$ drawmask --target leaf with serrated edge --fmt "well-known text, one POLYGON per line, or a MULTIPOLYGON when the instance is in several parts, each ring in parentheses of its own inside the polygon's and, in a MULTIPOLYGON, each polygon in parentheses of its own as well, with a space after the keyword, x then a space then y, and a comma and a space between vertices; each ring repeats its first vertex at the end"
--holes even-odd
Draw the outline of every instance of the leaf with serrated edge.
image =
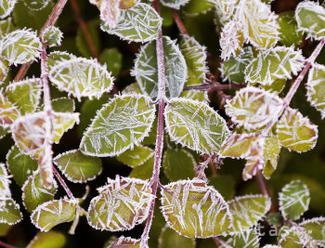
POLYGON ((325 217, 317 217, 315 218, 309 219, 302 222, 299 225, 305 229, 306 231, 312 238, 317 244, 320 247, 324 247, 325 245, 325 232, 324 234, 325 226, 325 217))
MULTIPOLYGON (((143 93, 144 94, 148 95, 152 98, 156 98, 158 94, 158 70, 156 50, 156 43, 157 42, 153 41, 141 47, 141 49, 135 61, 134 69, 132 71, 132 75, 136 77, 138 85, 143 93)), ((183 88, 187 78, 187 67, 185 59, 176 43, 168 37, 164 36, 163 38, 165 59, 166 81, 166 96, 171 98, 179 96, 183 90, 183 88)))
POLYGON ((280 234, 278 245, 279 244, 281 248, 295 248, 314 247, 318 247, 314 245, 311 244, 313 243, 312 239, 305 230, 305 229, 297 225, 290 228, 286 228, 281 234, 282 229, 280 232, 281 236, 280 234))
POLYGON ((243 28, 241 23, 235 20, 231 20, 233 21, 230 21, 224 26, 220 35, 220 39, 219 41, 221 49, 221 57, 223 60, 227 60, 232 57, 238 57, 238 56, 242 51, 244 43, 244 39, 243 34, 242 32, 243 28))
POLYGON ((67 112, 74 112, 75 110, 75 103, 73 99, 65 97, 59 97, 61 98, 56 98, 51 100, 51 103, 53 111, 58 112, 64 113, 67 112))
POLYGON ((293 47, 294 46, 288 47, 279 46, 277 47, 260 52, 258 56, 250 62, 245 71, 245 80, 250 83, 258 83, 262 85, 272 85, 276 80, 283 79, 290 79, 293 77, 290 75, 296 75, 303 68, 305 59, 302 55, 301 50, 295 51, 293 47))
POLYGON ((169 227, 170 227, 181 235, 190 238, 207 238, 225 234, 230 228, 232 221, 232 217, 228 205, 217 191, 213 187, 207 186, 206 182, 198 179, 194 179, 192 180, 185 180, 174 182, 164 186, 161 191, 161 211, 169 227))
POLYGON ((318 136, 318 130, 317 126, 311 123, 308 117, 304 117, 299 111, 294 109, 288 108, 280 119, 277 125, 276 133, 279 140, 282 146, 286 148, 290 151, 292 150, 300 153, 308 151, 314 148, 317 142, 318 136))
POLYGON ((162 20, 158 13, 149 5, 144 3, 139 3, 131 8, 123 10, 121 12, 118 22, 114 28, 110 28, 108 25, 102 24, 101 27, 102 30, 110 34, 116 35, 124 40, 139 42, 145 42, 153 40, 157 38, 158 32, 162 24, 162 20))
POLYGON ((322 119, 324 119, 325 117, 325 66, 320 64, 315 63, 310 70, 308 76, 307 85, 306 83, 307 94, 307 98, 311 105, 318 110, 321 114, 322 119))
POLYGON ((48 58, 47 63, 48 63, 49 71, 51 71, 52 67, 55 66, 61 62, 67 61, 75 59, 77 59, 78 58, 74 55, 64 51, 54 51, 48 54, 48 58))
POLYGON ((11 197, 11 194, 9 186, 10 182, 9 176, 7 170, 4 163, 0 163, 0 200, 2 199, 6 199, 11 197))
POLYGON ((57 225, 67 222, 71 222, 75 218, 76 210, 78 206, 76 201, 65 199, 67 198, 62 199, 49 201, 42 204, 37 207, 32 213, 30 217, 33 224, 39 229, 43 232, 47 232, 57 225))
POLYGON ((62 31, 58 28, 54 26, 49 26, 44 30, 43 35, 45 43, 51 48, 52 47, 61 46, 61 42, 62 42, 63 35, 62 31))
POLYGON ((101 108, 97 113, 91 124, 87 129, 83 136, 80 146, 80 150, 87 155, 102 157, 119 155, 129 149, 130 149, 139 144, 143 141, 144 137, 148 136, 155 118, 155 107, 147 97, 140 95, 122 95, 120 96, 116 96, 108 103, 101 108))
POLYGON ((224 119, 210 107, 206 103, 183 98, 172 98, 165 109, 165 118, 166 128, 172 140, 198 152, 205 153, 209 153, 218 152, 222 143, 227 137, 229 134, 228 128, 224 119))
POLYGON ((6 97, 1 89, 0 90, 0 126, 4 127, 5 128, 9 127, 20 115, 20 113, 17 107, 6 97))
POLYGON ((15 5, 17 1, 18 0, 1 0, 0 5, 0 19, 2 19, 10 15, 13 10, 15 5))
POLYGON ((126 151, 116 157, 118 161, 122 162, 122 163, 131 167, 134 168, 142 165, 151 158, 153 157, 154 153, 154 151, 150 148, 145 146, 139 145, 140 146, 136 146, 132 149, 126 151))
POLYGON ((0 42, 0 51, 1 57, 8 61, 10 65, 24 64, 25 63, 34 61, 40 57, 41 44, 40 40, 37 36, 36 33, 28 29, 23 29, 21 30, 17 30, 7 34, 0 42))
POLYGON ((222 243, 220 247, 223 248, 259 248, 260 239, 258 233, 258 231, 253 227, 248 230, 241 233, 238 233, 227 237, 225 243, 222 243))
POLYGON ((161 0, 161 2, 164 6, 175 9, 180 9, 180 7, 185 5, 191 0, 161 0))
POLYGON ((96 157, 90 157, 83 154, 78 150, 72 150, 65 152, 58 155, 53 159, 54 162, 60 170, 71 182, 78 183, 84 183, 88 181, 94 180, 97 176, 101 174, 102 170, 102 163, 100 159, 96 157))
POLYGON ((114 79, 108 71, 105 65, 101 65, 95 60, 88 59, 82 58, 71 58, 71 59, 58 62, 53 65, 50 70, 49 75, 50 80, 59 90, 64 91, 71 95, 75 97, 80 101, 81 97, 96 98, 100 98, 105 92, 109 92, 112 88, 114 79))
MULTIPOLYGON (((139 239, 135 239, 128 237, 120 236, 118 239, 110 242, 109 243, 105 248, 123 248, 121 247, 130 248, 140 248, 140 244, 140 240, 139 239)), ((142 248, 148 248, 146 247, 141 247, 142 248)))
POLYGON ((263 153, 264 164, 265 163, 262 173, 266 179, 270 179, 272 174, 276 170, 278 163, 279 155, 281 151, 281 145, 276 135, 272 134, 265 138, 263 153))
POLYGON ((262 128, 270 122, 277 118, 282 109, 283 101, 277 95, 255 87, 247 87, 238 91, 237 91, 235 96, 230 100, 228 100, 225 106, 225 110, 228 116, 230 116, 232 121, 237 124, 244 127, 249 130, 254 129, 262 128))
POLYGON ((181 93, 180 97, 182 98, 186 98, 197 101, 208 103, 209 101, 208 92, 206 91, 196 90, 192 89, 190 90, 186 90, 181 93))
POLYGON ((296 220, 300 218, 304 213, 304 212, 308 210, 310 201, 310 193, 308 188, 305 184, 298 180, 290 182, 283 187, 281 192, 279 194, 279 208, 283 217, 286 219, 296 220))
POLYGON ((20 212, 20 208, 18 204, 12 199, 8 198, 5 198, 0 200, 0 223, 4 223, 7 224, 12 225, 16 224, 22 220, 22 213, 20 212))
POLYGON ((91 200, 88 210, 87 218, 89 225, 96 229, 114 231, 123 231, 132 229, 136 225, 142 223, 148 216, 151 202, 154 196, 151 193, 151 188, 148 180, 143 180, 132 178, 126 178, 117 176, 115 180, 107 178, 107 183, 105 186, 98 188, 99 195, 91 200))

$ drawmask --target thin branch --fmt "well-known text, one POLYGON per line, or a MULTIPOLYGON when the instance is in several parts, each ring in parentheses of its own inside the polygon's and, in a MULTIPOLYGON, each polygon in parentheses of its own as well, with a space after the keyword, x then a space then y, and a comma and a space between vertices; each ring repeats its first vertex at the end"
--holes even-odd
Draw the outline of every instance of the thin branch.
POLYGON ((16 247, 6 243, 2 241, 0 241, 0 247, 7 248, 16 248, 16 247))
POLYGON ((77 0, 70 0, 70 3, 73 11, 74 11, 76 19, 80 27, 88 47, 92 56, 92 57, 97 58, 99 54, 98 53, 97 49, 94 44, 94 42, 88 28, 88 26, 87 24, 82 17, 81 13, 77 0))
MULTIPOLYGON (((149 239, 149 233, 151 228, 154 215, 154 210, 157 191, 159 184, 159 177, 161 165, 162 157, 164 142, 164 120, 165 98, 165 83, 166 79, 165 74, 164 49, 163 44, 163 37, 162 30, 159 30, 158 37, 156 43, 157 60, 158 72, 158 113, 157 134, 155 148, 154 167, 152 176, 151 181, 152 194, 155 196, 151 203, 149 213, 141 239, 141 247, 146 247, 149 239)), ((159 14, 160 12, 159 1, 155 0, 153 3, 153 5, 159 14)))
POLYGON ((188 35, 188 33, 186 28, 184 24, 179 16, 177 11, 175 10, 173 10, 173 17, 178 28, 181 33, 181 34, 186 35, 188 35))
MULTIPOLYGON (((43 32, 47 27, 55 25, 65 6, 67 2, 67 0, 59 0, 53 8, 53 9, 47 20, 43 26, 40 31, 40 34, 44 33, 43 32)), ((27 63, 23 65, 22 65, 13 81, 18 81, 22 80, 25 76, 27 72, 31 65, 31 63, 27 63)))
POLYGON ((59 183, 65 191, 69 198, 73 200, 75 199, 74 195, 73 194, 62 177, 61 176, 60 174, 55 167, 56 166, 52 166, 54 175, 58 181, 59 183))
POLYGON ((266 183, 265 179, 260 170, 258 170, 256 176, 256 180, 259 190, 260 188, 261 193, 265 195, 266 196, 270 197, 270 194, 267 186, 266 183))

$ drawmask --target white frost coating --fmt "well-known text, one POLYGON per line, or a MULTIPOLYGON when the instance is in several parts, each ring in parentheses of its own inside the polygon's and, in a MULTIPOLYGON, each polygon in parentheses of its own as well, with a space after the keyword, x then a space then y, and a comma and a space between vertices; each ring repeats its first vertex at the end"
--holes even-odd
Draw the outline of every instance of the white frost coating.
POLYGON ((283 103, 282 99, 277 95, 255 87, 247 87, 238 91, 237 90, 235 97, 230 100, 228 100, 225 106, 225 110, 228 116, 230 116, 232 121, 250 130, 263 127, 271 121, 273 121, 278 118, 278 116, 282 109, 283 103))
POLYGON ((306 83, 307 94, 307 98, 311 105, 312 106, 318 110, 321 114, 321 118, 324 119, 325 117, 325 66, 320 64, 315 63, 310 70, 308 76, 307 85, 306 83))
POLYGON ((59 90, 67 92, 69 95, 73 95, 75 97, 80 101, 82 97, 86 97, 93 98, 91 97, 100 98, 104 92, 109 92, 112 88, 114 79, 108 71, 106 65, 100 65, 97 60, 93 60, 82 58, 72 58, 69 60, 65 60, 58 62, 50 68, 49 77, 50 81, 56 85, 59 90))
POLYGON ((185 5, 190 1, 188 0, 160 0, 161 3, 165 6, 176 9, 180 9, 180 7, 185 5))
POLYGON ((4 19, 6 17, 10 15, 14 8, 17 1, 18 0, 0 0, 0 19, 4 19))
POLYGON ((0 163, 0 201, 3 200, 10 198, 11 198, 11 194, 9 186, 10 184, 10 177, 8 174, 7 170, 4 163, 0 163))
POLYGON ((283 244, 286 240, 288 238, 292 240, 296 240, 300 243, 295 242, 295 245, 301 245, 298 247, 318 247, 313 245, 312 246, 313 241, 311 235, 310 237, 304 228, 297 225, 295 225, 284 231, 280 233, 281 235, 278 243, 282 248, 282 242, 283 244))
POLYGON ((206 238, 221 235, 225 235, 232 223, 232 217, 228 205, 220 194, 212 186, 207 186, 205 181, 198 179, 193 179, 191 180, 181 180, 164 186, 161 192, 161 210, 167 224, 180 235, 191 238, 206 238), (219 228, 220 233, 214 233, 219 228), (193 235, 189 235, 188 232, 193 233, 193 235))
POLYGON ((100 7, 99 5, 100 14, 100 18, 105 24, 109 26, 109 28, 114 28, 116 27, 121 13, 120 4, 120 0, 102 0, 104 1, 100 1, 100 7))
POLYGON ((145 42, 153 40, 157 38, 158 31, 161 27, 162 23, 162 19, 158 13, 149 5, 144 3, 139 3, 129 9, 121 10, 120 17, 117 24, 115 28, 111 28, 104 24, 100 26, 102 30, 110 34, 116 35, 122 39, 130 41, 141 42, 145 42))
MULTIPOLYGON (((175 41, 172 40, 168 37, 164 35, 163 40, 165 56, 165 61, 166 89, 166 93, 167 97, 178 97, 182 93, 187 77, 187 67, 185 59, 175 41)), ((152 98, 156 98, 158 95, 158 72, 156 50, 156 42, 152 41, 142 47, 135 60, 134 67, 131 74, 136 77, 137 82, 143 94, 148 95, 152 98)))
POLYGON ((53 113, 52 130, 52 139, 53 143, 58 144, 60 140, 60 139, 65 132, 73 128, 75 124, 79 124, 79 113, 59 112, 55 112, 53 113))
POLYGON ((43 31, 43 35, 42 35, 49 48, 59 46, 61 46, 62 41, 63 37, 63 33, 62 32, 58 27, 53 26, 49 26, 43 31))
POLYGON ((239 55, 242 50, 242 47, 244 42, 244 38, 242 32, 243 28, 240 22, 233 20, 231 20, 224 26, 220 35, 220 39, 219 41, 221 49, 221 59, 226 60, 233 56, 233 57, 237 57, 238 53, 239 55))
POLYGON ((4 38, 0 40, 0 53, 3 58, 8 61, 10 65, 24 64, 25 63, 34 61, 40 57, 41 44, 40 40, 35 32, 28 29, 20 29, 22 30, 17 30, 7 34, 4 38))
POLYGON ((2 89, 0 89, 0 126, 4 128, 10 127, 10 126, 20 115, 20 113, 16 106, 12 103, 9 100, 4 94, 2 89))
POLYGON ((150 204, 154 197, 151 193, 150 181, 133 178, 127 178, 116 176, 116 179, 114 180, 108 178, 105 186, 98 188, 99 195, 91 200, 88 210, 87 218, 89 225, 98 230, 123 231, 132 229, 136 225, 142 223, 148 217, 150 206, 150 204))
POLYGON ((230 21, 233 16, 234 15, 238 4, 238 0, 207 0, 215 6, 216 12, 219 18, 219 20, 221 24, 225 24, 226 22, 230 21))
POLYGON ((9 71, 9 67, 2 61, 0 59, 0 85, 4 83, 3 82, 6 78, 9 71))
POLYGON ((208 154, 219 151, 222 142, 226 139, 229 134, 226 122, 221 116, 205 103, 184 98, 172 98, 166 108, 164 112, 166 128, 172 140, 189 148, 202 153, 208 153, 208 154))
POLYGON ((249 63, 245 70, 245 81, 252 83, 258 83, 264 85, 272 85, 276 79, 292 79, 292 74, 297 75, 299 71, 303 68, 305 59, 302 55, 302 50, 295 51, 293 46, 290 47, 279 46, 260 52, 258 56, 249 63))
POLYGON ((50 0, 22 0, 22 1, 27 8, 34 11, 39 11, 45 8, 50 2, 50 0))
POLYGON ((308 210, 310 202, 310 192, 307 186, 299 180, 294 180, 296 181, 292 181, 284 186, 279 194, 279 209, 284 219, 289 219, 293 217, 294 220, 299 219, 304 213, 304 212, 308 210), (298 207, 303 209, 299 213, 294 209, 298 207), (291 216, 289 212, 287 211, 294 212, 297 214, 295 216, 291 216), (290 215, 289 217, 287 216, 290 215))
POLYGON ((318 40, 324 38, 325 32, 325 24, 324 26, 325 18, 325 10, 324 6, 320 6, 319 3, 318 3, 311 1, 303 1, 297 5, 295 13, 295 18, 298 26, 298 30, 296 31, 301 31, 306 34, 307 34, 307 38, 310 38, 318 40), (319 17, 319 22, 317 22, 310 17, 309 22, 310 20, 310 22, 307 28, 304 24, 302 19, 301 21, 300 15, 302 11, 306 11, 313 12, 315 16, 319 17), (317 25, 321 25, 320 27, 317 25))
MULTIPOLYGON (((129 237, 121 236, 116 240, 108 242, 110 243, 104 248, 113 248, 126 247, 130 247, 137 246, 140 242, 140 240, 138 239, 134 239, 129 237)), ((143 248, 148 248, 146 247, 140 247, 143 248)))
POLYGON ((20 207, 13 199, 9 198, 5 199, 1 199, 0 202, 0 223, 11 225, 14 225, 20 222, 23 218, 22 214, 20 211, 20 207))

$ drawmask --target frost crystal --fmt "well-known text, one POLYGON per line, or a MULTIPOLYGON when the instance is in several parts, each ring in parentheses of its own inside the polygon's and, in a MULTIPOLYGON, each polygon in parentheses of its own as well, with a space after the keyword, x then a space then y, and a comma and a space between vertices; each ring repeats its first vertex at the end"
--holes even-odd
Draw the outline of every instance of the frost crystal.
POLYGON ((2 19, 10 15, 13 10, 15 5, 17 1, 18 0, 1 0, 0 3, 0 19, 2 19))
POLYGON ((236 21, 229 21, 223 28, 221 34, 220 41, 221 53, 221 57, 223 60, 227 60, 231 57, 237 57, 238 54, 242 51, 242 47, 244 42, 244 38, 242 32, 243 26, 242 28, 241 23, 240 23, 236 21))

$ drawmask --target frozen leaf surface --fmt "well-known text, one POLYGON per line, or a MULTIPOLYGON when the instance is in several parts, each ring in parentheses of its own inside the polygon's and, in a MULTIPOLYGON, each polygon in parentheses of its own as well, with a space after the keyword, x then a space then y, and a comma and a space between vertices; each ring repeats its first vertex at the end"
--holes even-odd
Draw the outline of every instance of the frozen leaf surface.
POLYGON ((150 148, 146 146, 138 145, 140 146, 136 146, 132 149, 126 151, 118 156, 117 155, 117 160, 123 163, 124 164, 129 166, 133 168, 143 165, 144 163, 154 156, 154 151, 150 148))
POLYGON ((13 10, 15 5, 17 1, 18 0, 1 0, 0 5, 0 19, 2 19, 10 15, 13 10))
POLYGON ((166 6, 171 8, 178 9, 182 6, 186 5, 190 0, 161 0, 161 3, 166 6))

